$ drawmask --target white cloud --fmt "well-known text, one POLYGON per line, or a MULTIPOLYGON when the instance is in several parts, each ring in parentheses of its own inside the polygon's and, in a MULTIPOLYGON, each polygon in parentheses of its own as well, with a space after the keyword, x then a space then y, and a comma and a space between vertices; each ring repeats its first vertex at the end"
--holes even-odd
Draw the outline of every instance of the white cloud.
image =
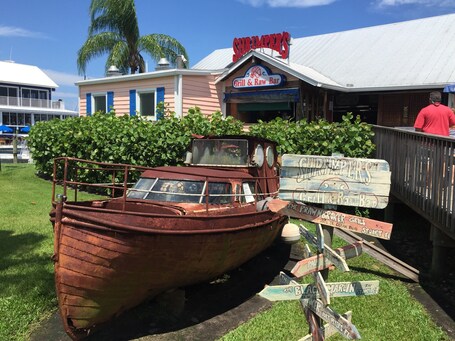
POLYGON ((394 6, 407 5, 422 5, 428 7, 455 7, 455 1, 453 0, 376 0, 375 3, 377 6, 382 8, 394 6))
POLYGON ((297 7, 301 8, 328 5, 339 0, 237 0, 243 3, 255 7, 260 7, 264 5, 275 8, 282 7, 297 7))
POLYGON ((47 74, 57 85, 62 86, 67 85, 75 86, 75 82, 77 82, 83 80, 83 77, 78 75, 70 74, 62 72, 47 69, 42 71, 47 74))
POLYGON ((8 37, 12 37, 39 38, 45 38, 47 37, 43 34, 39 32, 31 31, 18 27, 6 26, 0 26, 0 36, 8 37))

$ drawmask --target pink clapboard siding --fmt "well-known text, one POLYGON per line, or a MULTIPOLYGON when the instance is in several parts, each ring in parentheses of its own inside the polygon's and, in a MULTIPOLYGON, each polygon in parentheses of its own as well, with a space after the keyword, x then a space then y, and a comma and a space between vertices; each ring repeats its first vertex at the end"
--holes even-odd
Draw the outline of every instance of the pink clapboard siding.
POLYGON ((151 89, 155 89, 161 87, 165 87, 165 103, 169 104, 169 108, 171 111, 175 111, 174 88, 175 84, 174 77, 164 77, 160 78, 144 79, 113 82, 108 82, 101 84, 95 84, 79 85, 79 99, 80 115, 86 115, 86 94, 89 93, 93 94, 96 93, 106 93, 110 91, 114 91, 114 108, 118 116, 130 113, 130 106, 129 91, 133 89, 137 91, 151 89))
POLYGON ((106 82, 95 84, 84 84, 79 86, 79 99, 80 115, 86 115, 86 94, 106 93, 110 91, 114 92, 114 108, 117 115, 130 114, 130 99, 129 91, 133 89, 138 91, 165 87, 165 102, 168 109, 174 112, 180 112, 180 109, 183 115, 187 115, 189 108, 199 107, 203 114, 210 115, 216 111, 221 111, 222 97, 223 95, 221 89, 217 89, 215 83, 216 75, 182 75, 182 98, 181 102, 175 98, 176 88, 179 76, 171 76, 156 78, 149 78, 133 80, 120 80, 116 82, 106 79, 106 82), (176 107, 177 103, 181 103, 181 109, 176 107))
POLYGON ((210 115, 215 112, 222 110, 221 106, 223 98, 223 94, 220 87, 218 90, 215 84, 215 76, 184 76, 183 81, 183 92, 182 111, 183 115, 187 114, 189 108, 199 107, 202 113, 206 115, 210 115))

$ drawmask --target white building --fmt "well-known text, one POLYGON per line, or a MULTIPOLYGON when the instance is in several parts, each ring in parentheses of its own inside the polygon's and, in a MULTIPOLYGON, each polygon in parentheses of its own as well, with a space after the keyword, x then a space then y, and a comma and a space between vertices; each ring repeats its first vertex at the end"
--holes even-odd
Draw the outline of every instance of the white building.
POLYGON ((69 117, 78 116, 78 112, 65 109, 63 101, 52 99, 52 93, 58 86, 55 82, 50 79, 42 70, 35 66, 16 63, 9 61, 0 61, 0 123, 3 133, 11 132, 7 127, 11 128, 13 132, 26 132, 29 127, 34 125, 37 121, 45 121, 57 118, 62 119, 69 117))

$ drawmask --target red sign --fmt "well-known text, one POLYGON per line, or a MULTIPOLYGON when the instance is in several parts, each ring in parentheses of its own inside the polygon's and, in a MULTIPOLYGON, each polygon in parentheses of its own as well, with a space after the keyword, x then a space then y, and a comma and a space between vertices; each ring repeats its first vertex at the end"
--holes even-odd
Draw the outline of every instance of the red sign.
POLYGON ((263 35, 261 37, 255 36, 240 38, 234 38, 233 43, 233 49, 234 53, 233 58, 233 62, 235 62, 248 52, 257 48, 268 48, 278 52, 283 59, 288 58, 289 52, 289 44, 291 36, 287 31, 282 33, 263 35))

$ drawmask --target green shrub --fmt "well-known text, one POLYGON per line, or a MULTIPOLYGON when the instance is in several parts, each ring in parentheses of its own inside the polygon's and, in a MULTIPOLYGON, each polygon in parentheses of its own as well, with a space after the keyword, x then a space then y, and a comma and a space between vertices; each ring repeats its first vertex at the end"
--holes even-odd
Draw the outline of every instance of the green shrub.
POLYGON ((266 138, 273 140, 279 144, 278 151, 281 154, 287 153, 294 154, 316 155, 329 156, 335 153, 340 153, 347 157, 372 157, 375 147, 372 141, 373 133, 371 125, 361 122, 359 115, 354 120, 351 112, 342 117, 342 122, 331 123, 322 119, 311 122, 302 121, 294 122, 277 118, 269 122, 263 122, 261 121, 250 128, 250 134, 266 138))
MULTIPOLYGON (((92 116, 39 122, 32 129, 28 138, 28 144, 38 172, 41 176, 49 178, 53 172, 53 158, 64 156, 106 162, 130 164, 153 167, 157 166, 182 164, 185 151, 190 142, 192 134, 203 135, 235 135, 242 134, 243 123, 232 117, 223 118, 221 112, 216 112, 209 116, 203 115, 198 107, 190 109, 187 115, 180 119, 162 105, 164 118, 155 122, 145 120, 139 116, 116 116, 114 112, 106 113, 96 113, 92 116)), ((260 122, 250 127, 250 134, 276 141, 278 145, 278 151, 281 155, 285 153, 315 155, 331 155, 336 152, 348 157, 370 157, 375 149, 372 140, 373 133, 370 125, 361 122, 359 116, 354 120, 352 114, 347 114, 340 123, 330 123, 325 120, 292 122, 278 118, 270 122, 260 122)), ((86 174, 78 174, 81 180, 86 176, 90 176, 86 174)))
POLYGON ((198 108, 190 109, 188 114, 182 119, 177 118, 173 112, 165 112, 165 118, 154 122, 147 121, 139 116, 116 116, 115 112, 105 113, 96 113, 92 116, 72 118, 37 123, 31 131, 28 138, 28 144, 38 172, 43 177, 51 177, 53 172, 53 159, 62 156, 106 162, 132 164, 152 167, 164 165, 175 165, 183 163, 184 154, 193 134, 207 135, 242 134, 242 123, 234 118, 223 119, 222 114, 218 112, 210 116, 203 115, 198 108))

